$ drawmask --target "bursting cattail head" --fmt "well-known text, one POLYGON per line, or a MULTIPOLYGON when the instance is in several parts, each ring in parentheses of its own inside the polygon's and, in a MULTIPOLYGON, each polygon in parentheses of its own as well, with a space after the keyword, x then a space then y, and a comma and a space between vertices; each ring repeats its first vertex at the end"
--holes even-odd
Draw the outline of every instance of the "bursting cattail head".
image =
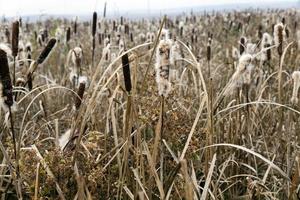
POLYGON ((170 50, 172 45, 172 41, 170 40, 161 40, 159 43, 156 54, 156 62, 155 66, 156 74, 156 81, 158 85, 159 96, 160 95, 167 97, 171 89, 171 84, 169 80, 169 74, 171 61, 170 63, 170 50))
POLYGON ((263 51, 263 52, 261 56, 261 60, 264 61, 268 60, 269 62, 271 59, 271 49, 269 48, 271 45, 273 41, 272 36, 270 34, 266 33, 264 33, 262 37, 261 44, 261 48, 263 51), (265 50, 266 49, 268 50, 265 50))
POLYGON ((291 101, 293 104, 297 104, 298 102, 298 92, 300 85, 300 71, 294 71, 292 75, 293 83, 294 83, 293 86, 293 91, 291 101))
POLYGON ((277 45, 278 54, 281 55, 282 55, 283 51, 283 43, 285 40, 285 34, 286 34, 284 29, 285 29, 283 24, 281 23, 279 23, 274 26, 274 40, 276 47, 277 45))
POLYGON ((243 85, 249 85, 251 82, 252 72, 254 68, 253 63, 252 65, 253 57, 249 54, 244 54, 240 57, 237 68, 235 72, 232 76, 228 86, 225 91, 224 94, 225 96, 230 95, 232 94, 234 90, 238 88, 242 88, 243 85))
POLYGON ((132 88, 131 81, 130 68, 128 54, 126 54, 122 56, 122 61, 123 71, 125 86, 127 92, 130 92, 132 88))
POLYGON ((14 23, 13 21, 12 30, 12 54, 15 58, 17 56, 18 52, 19 36, 19 21, 15 21, 14 23))
POLYGON ((43 50, 39 56, 37 60, 37 64, 42 64, 48 56, 55 45, 56 44, 56 40, 55 38, 51 38, 43 50))
POLYGON ((81 47, 75 47, 72 51, 71 57, 72 63, 73 61, 74 66, 78 67, 82 66, 81 65, 83 54, 83 52, 81 47))
POLYGON ((94 12, 93 14, 92 29, 92 36, 94 37, 96 33, 97 23, 97 12, 94 12))
POLYGON ((0 97, 1 103, 3 107, 7 106, 9 107, 13 105, 13 93, 12 89, 13 89, 12 85, 9 71, 9 67, 8 63, 7 56, 6 52, 4 50, 0 49, 0 86, 1 84, 0 97))

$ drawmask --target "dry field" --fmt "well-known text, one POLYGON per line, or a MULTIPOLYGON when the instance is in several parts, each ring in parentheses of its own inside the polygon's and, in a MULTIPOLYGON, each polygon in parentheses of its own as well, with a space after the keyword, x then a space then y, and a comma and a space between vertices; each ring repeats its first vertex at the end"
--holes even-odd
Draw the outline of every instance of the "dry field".
POLYGON ((0 190, 1 199, 88 199, 130 199, 135 200, 174 199, 199 200, 212 199, 300 199, 300 156, 299 135, 300 131, 298 90, 300 86, 299 56, 300 38, 300 28, 298 24, 300 13, 296 10, 246 10, 238 12, 189 13, 171 17, 166 16, 154 19, 130 20, 122 17, 118 19, 108 19, 94 12, 90 21, 84 22, 79 19, 52 19, 30 23, 24 19, 12 20, 1 20, 0 25, 0 190))

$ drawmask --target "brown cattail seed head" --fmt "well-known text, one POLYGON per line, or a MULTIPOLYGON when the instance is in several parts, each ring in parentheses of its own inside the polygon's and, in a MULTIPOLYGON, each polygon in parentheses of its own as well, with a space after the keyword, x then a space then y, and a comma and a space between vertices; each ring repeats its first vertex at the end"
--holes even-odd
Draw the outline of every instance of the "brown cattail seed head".
POLYGON ((266 52, 267 52, 267 60, 270 61, 271 59, 271 49, 269 48, 270 46, 270 44, 266 44, 265 47, 266 48, 268 48, 266 52))
POLYGON ((130 69, 129 62, 128 54, 126 54, 122 56, 122 60, 123 72, 125 84, 126 91, 129 92, 130 92, 132 88, 131 81, 130 69))
POLYGON ((283 44, 285 32, 284 27, 282 23, 280 23, 274 26, 274 37, 275 45, 277 46, 277 50, 279 55, 282 55, 283 51, 283 44))
POLYGON ((0 93, 0 98, 1 96, 5 97, 4 103, 8 106, 12 106, 13 104, 13 96, 11 80, 10 76, 8 63, 7 56, 6 52, 4 50, 0 49, 0 79, 2 86, 2 91, 2 95, 0 93))
POLYGON ((66 33, 66 42, 68 43, 70 41, 71 35, 71 29, 72 28, 68 27, 66 33))
POLYGON ((209 36, 208 40, 207 51, 207 60, 210 61, 211 59, 211 44, 212 40, 209 36))
POLYGON ((80 83, 77 93, 78 96, 75 97, 75 107, 77 111, 80 107, 84 93, 85 89, 85 83, 83 82, 81 83, 80 83))
POLYGON ((243 54, 245 50, 246 38, 244 37, 243 36, 240 40, 240 55, 242 55, 243 54))
POLYGON ((55 45, 56 44, 56 40, 55 38, 51 38, 44 49, 43 50, 39 56, 37 60, 37 64, 42 64, 46 58, 47 58, 49 54, 55 45))
POLYGON ((96 33, 96 31, 97 25, 96 27, 97 23, 97 12, 94 12, 93 14, 92 29, 92 36, 94 37, 96 33))
POLYGON ((19 35, 19 21, 15 21, 14 23, 13 21, 12 30, 12 54, 15 58, 17 56, 18 52, 19 35))
POLYGON ((74 34, 78 33, 77 32, 77 18, 74 22, 74 34))

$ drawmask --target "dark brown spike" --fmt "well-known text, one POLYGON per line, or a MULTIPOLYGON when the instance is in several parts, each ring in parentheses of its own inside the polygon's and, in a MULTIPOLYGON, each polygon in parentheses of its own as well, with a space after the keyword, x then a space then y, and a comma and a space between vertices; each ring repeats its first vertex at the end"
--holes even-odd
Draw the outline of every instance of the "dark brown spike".
POLYGON ((207 60, 210 61, 211 59, 211 45, 209 45, 211 44, 207 45, 207 60))
POLYGON ((106 16, 107 2, 105 2, 104 7, 103 18, 107 17, 106 16))
POLYGON ((281 55, 282 55, 283 51, 283 31, 284 31, 282 26, 279 26, 278 29, 278 35, 279 45, 277 49, 278 50, 278 54, 281 55))
POLYGON ((9 67, 8 63, 7 56, 6 52, 4 50, 0 49, 0 79, 2 86, 2 91, 0 91, 5 98, 5 101, 4 101, 7 106, 12 106, 13 104, 13 94, 12 89, 13 89, 12 85, 9 71, 9 67))
POLYGON ((19 21, 15 21, 14 23, 13 21, 12 30, 12 43, 11 41, 12 47, 12 54, 15 58, 17 56, 18 52, 19 35, 19 21))
POLYGON ((127 92, 130 92, 132 88, 131 81, 130 68, 128 54, 126 54, 122 56, 122 60, 123 72, 125 84, 125 88, 127 92))
POLYGON ((96 31, 97 25, 96 27, 97 23, 97 12, 94 12, 93 14, 92 29, 92 36, 94 37, 96 33, 96 31))
POLYGON ((245 49, 245 45, 246 41, 244 37, 243 36, 240 40, 240 55, 242 55, 244 53, 245 49))
POLYGON ((77 19, 76 17, 74 24, 74 34, 78 33, 77 32, 77 19))
POLYGON ((75 107, 77 111, 80 107, 84 93, 85 89, 85 83, 80 83, 79 88, 77 92, 78 97, 77 95, 75 98, 75 107))
POLYGON ((72 28, 68 27, 66 33, 66 42, 68 43, 70 41, 71 35, 71 29, 72 28))
POLYGON ((55 38, 51 38, 44 49, 43 50, 39 56, 37 60, 37 64, 42 64, 48 56, 51 51, 55 45, 56 44, 56 40, 55 38))

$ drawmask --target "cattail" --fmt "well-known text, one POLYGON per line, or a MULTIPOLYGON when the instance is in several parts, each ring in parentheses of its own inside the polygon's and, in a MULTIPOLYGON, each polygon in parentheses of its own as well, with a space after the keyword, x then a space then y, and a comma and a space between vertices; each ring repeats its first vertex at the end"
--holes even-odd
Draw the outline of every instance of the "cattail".
POLYGON ((77 93, 78 96, 75 97, 75 108, 77 111, 80 107, 84 93, 85 89, 85 83, 83 82, 79 84, 79 87, 77 93))
POLYGON ((274 40, 275 44, 277 47, 278 54, 281 56, 283 52, 283 43, 285 38, 285 34, 284 27, 282 23, 279 23, 274 26, 274 40))
POLYGON ((155 66, 156 74, 156 81, 158 85, 159 96, 160 95, 166 97, 167 97, 171 89, 171 84, 169 80, 170 62, 170 51, 172 44, 172 42, 170 40, 166 39, 165 40, 161 40, 159 43, 156 54, 156 62, 155 66))
POLYGON ((294 83, 292 96, 291 101, 293 104, 297 104, 298 102, 298 92, 300 85, 300 71, 294 71, 292 75, 292 78, 294 83))
POLYGON ((5 31, 5 35, 7 40, 7 44, 8 43, 12 42, 10 40, 10 32, 8 28, 6 26, 5 31))
POLYGON ((9 71, 9 67, 8 63, 7 56, 6 52, 4 50, 0 49, 0 72, 1 90, 0 92, 3 94, 0 94, 1 102, 2 102, 6 105, 1 104, 3 105, 1 106, 7 106, 9 107, 13 105, 13 96, 12 85, 9 71))
POLYGON ((211 46, 212 38, 209 37, 208 39, 207 52, 207 60, 210 61, 211 59, 211 46))
POLYGON ((77 33, 77 16, 74 22, 74 33, 76 36, 77 33))
POLYGON ((92 36, 94 37, 96 33, 96 31, 97 25, 96 27, 97 23, 97 12, 94 12, 93 14, 92 29, 92 36))
POLYGON ((125 84, 125 85, 126 90, 129 94, 132 88, 131 81, 130 68, 128 54, 126 54, 122 56, 122 60, 123 72, 125 84))
POLYGON ((134 42, 133 35, 132 31, 130 34, 130 38, 131 42, 134 42))
POLYGON ((105 2, 104 7, 103 18, 107 17, 106 16, 106 12, 107 2, 105 2))
POLYGON ((116 26, 116 21, 114 20, 112 24, 113 30, 114 31, 116 31, 117 27, 116 26))
POLYGON ((67 44, 70 40, 71 36, 71 29, 72 28, 68 27, 66 33, 66 42, 67 44))
POLYGON ((252 63, 253 57, 249 54, 244 54, 240 57, 239 62, 237 68, 230 81, 229 84, 224 93, 225 96, 230 95, 231 95, 234 90, 238 88, 242 88, 243 85, 248 85, 251 83, 251 79, 252 73, 254 67, 252 63))
POLYGON ((272 43, 272 39, 271 35, 267 34, 269 33, 264 33, 262 37, 261 46, 261 48, 263 51, 261 58, 262 61, 267 61, 265 60, 270 61, 271 59, 271 49, 268 47, 270 47, 272 43), (267 49, 266 51, 263 49, 267 49))
POLYGON ((42 64, 48 56, 51 51, 55 45, 56 44, 56 40, 55 38, 51 38, 44 49, 43 50, 39 56, 37 60, 37 64, 42 64))
POLYGON ((259 25, 258 30, 258 36, 259 40, 261 40, 263 36, 263 35, 262 31, 263 27, 262 25, 259 25))
POLYGON ((123 22, 124 20, 122 15, 120 19, 120 24, 123 25, 123 22))
POLYGON ((246 42, 246 38, 245 37, 241 37, 240 42, 240 55, 241 55, 245 52, 246 42))
POLYGON ((281 21, 283 25, 285 25, 285 21, 286 21, 284 17, 283 17, 281 21))
POLYGON ((12 30, 12 54, 15 58, 17 56, 18 52, 19 36, 19 21, 15 21, 14 23, 13 21, 12 30))

